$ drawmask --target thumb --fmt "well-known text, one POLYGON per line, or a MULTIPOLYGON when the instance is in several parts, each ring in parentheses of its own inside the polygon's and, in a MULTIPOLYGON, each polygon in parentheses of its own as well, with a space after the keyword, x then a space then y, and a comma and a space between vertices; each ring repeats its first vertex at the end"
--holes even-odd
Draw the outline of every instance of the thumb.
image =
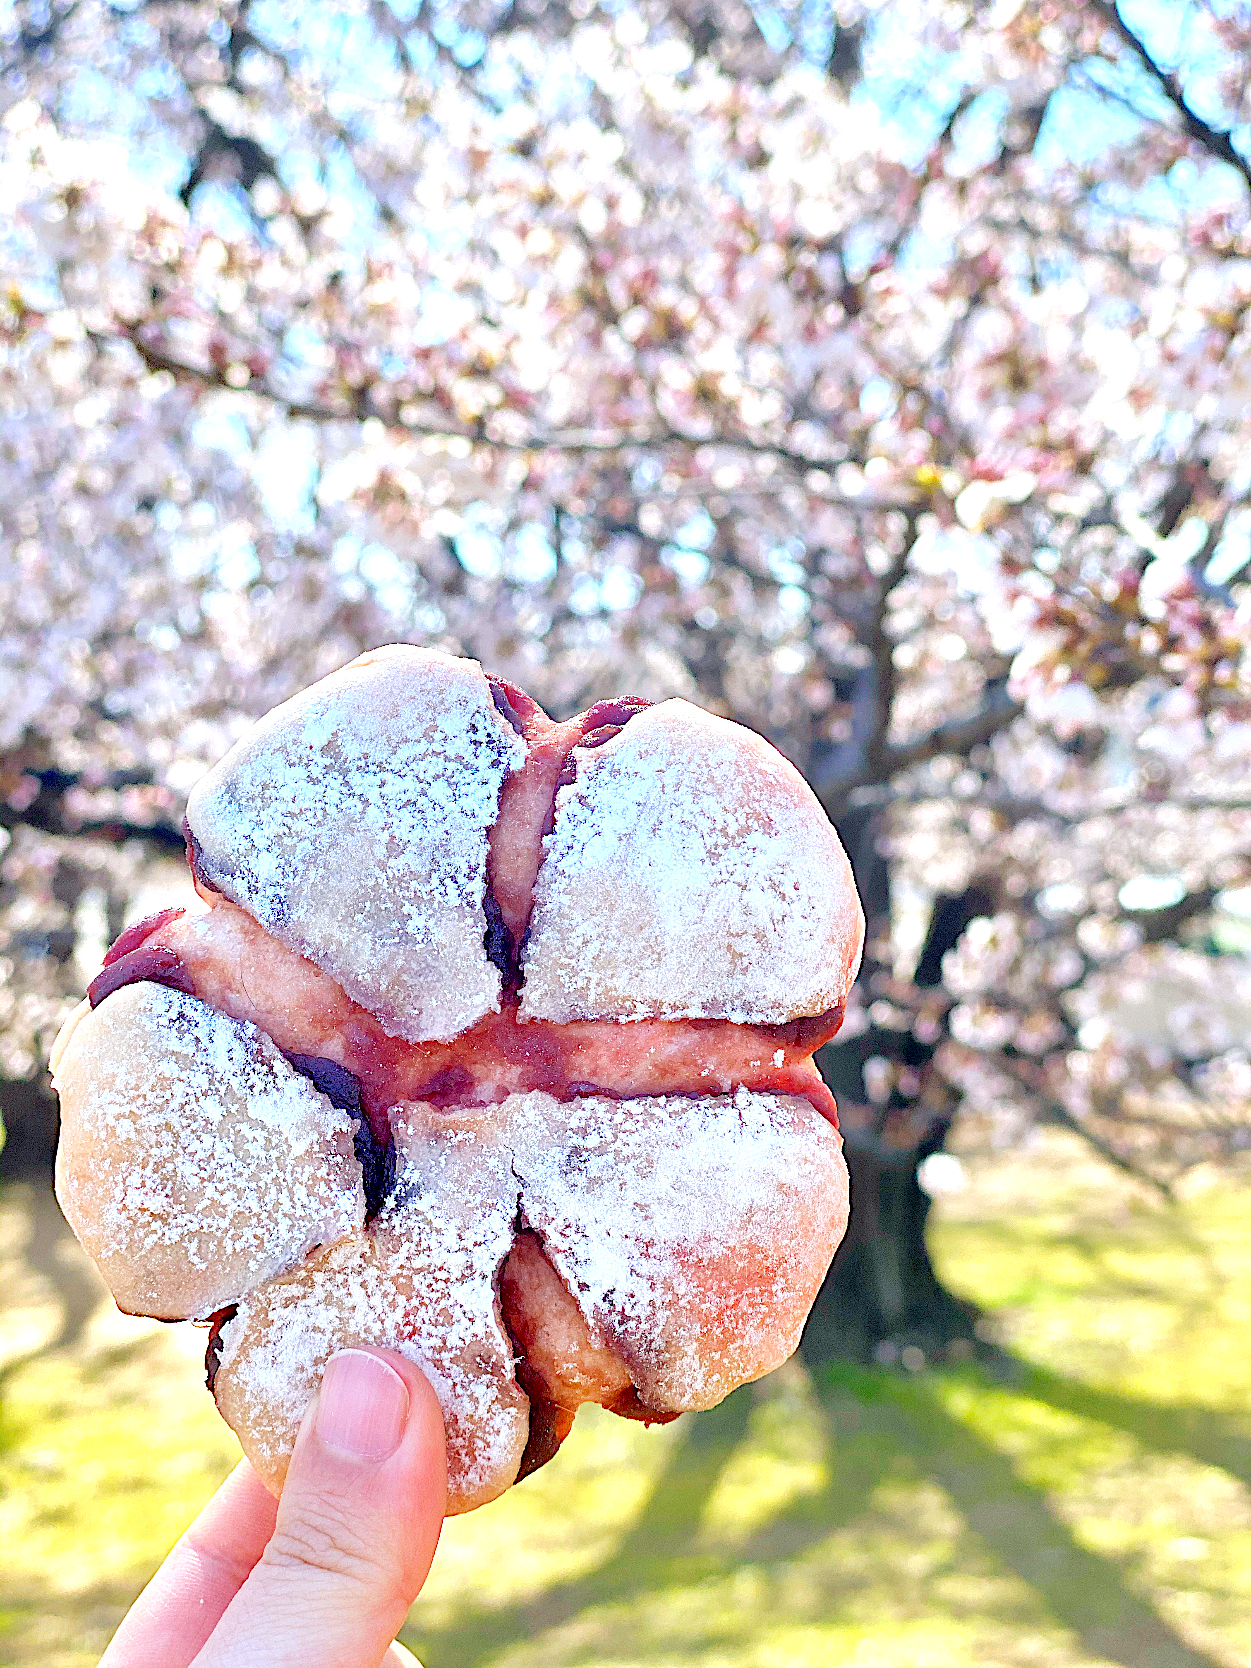
POLYGON ((446 1506, 446 1467, 441 1413, 432 1389, 416 1367, 392 1352, 348 1348, 330 1359, 318 1396, 303 1420, 280 1501, 274 1533, 259 1560, 191 1668, 325 1668, 379 1668, 429 1570, 446 1506))

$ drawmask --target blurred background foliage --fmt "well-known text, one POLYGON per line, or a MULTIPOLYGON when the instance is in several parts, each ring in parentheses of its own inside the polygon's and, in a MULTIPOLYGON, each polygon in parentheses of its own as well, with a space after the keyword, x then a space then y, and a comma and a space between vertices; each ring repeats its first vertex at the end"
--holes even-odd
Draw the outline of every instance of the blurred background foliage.
POLYGON ((187 787, 260 712, 369 645, 399 638, 471 653, 563 715, 606 694, 682 695, 755 727, 803 769, 845 838, 870 918, 865 965, 840 1040, 821 1061, 840 1102, 857 1208, 804 1344, 807 1364, 997 1361, 982 1307, 1002 1295, 933 1266, 926 1222, 934 1196, 958 1210, 966 1148, 1020 1151, 1062 1129, 1167 1213, 1215 1168, 1236 1184, 1251 1136, 1251 583, 1251 94, 1251 11, 1243 0, 358 0, 298 8, 282 0, 0 0, 0 1106, 9 1131, 4 1174, 46 1180, 56 1124, 43 1069, 50 1041, 120 927, 185 889, 179 825, 187 787))

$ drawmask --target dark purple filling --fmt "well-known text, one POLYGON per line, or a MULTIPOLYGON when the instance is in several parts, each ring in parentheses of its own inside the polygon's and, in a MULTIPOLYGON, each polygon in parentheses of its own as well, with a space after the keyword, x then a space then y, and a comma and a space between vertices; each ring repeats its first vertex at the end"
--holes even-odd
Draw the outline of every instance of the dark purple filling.
POLYGON ((304 1076, 339 1109, 347 1112, 358 1121, 354 1137, 354 1150, 361 1169, 368 1219, 372 1220, 382 1208, 394 1185, 396 1155, 393 1141, 379 1139, 363 1109, 360 1080, 351 1071, 328 1058, 286 1052, 285 1057, 298 1073, 304 1076))
POLYGON ((209 1391, 213 1392, 223 1350, 222 1331, 226 1323, 233 1319, 237 1311, 237 1304, 226 1307, 214 1313, 210 1320, 210 1328, 205 1355, 205 1366, 206 1384, 209 1391))
POLYGON ((488 881, 484 897, 484 909, 487 925, 484 937, 484 946, 489 960, 501 972, 506 988, 510 988, 516 983, 518 967, 512 934, 503 919, 499 906, 488 881))
POLYGON ((454 1064, 440 1069, 418 1090, 413 1093, 412 1098, 428 1102, 441 1110, 451 1106, 463 1104, 475 1087, 475 1076, 466 1066, 454 1064))
MULTIPOLYGON (((841 1026, 846 1004, 840 1003, 835 1007, 816 1015, 804 1016, 788 1021, 762 1025, 755 1028, 768 1034, 785 1047, 811 1052, 835 1034, 841 1026)), ((706 1022, 694 1021, 699 1025, 706 1022)))
POLYGON ((599 730, 611 727, 614 733, 620 730, 636 715, 655 703, 640 697, 628 696, 601 700, 583 713, 583 736, 579 746, 593 746, 601 744, 591 739, 599 730))
MULTIPOLYGON (((614 739, 635 715, 655 704, 643 698, 630 696, 608 699, 596 703, 582 714, 583 730, 576 747, 587 750, 595 749, 614 739)), ((576 779, 576 764, 572 751, 563 767, 557 782, 558 788, 571 785, 576 779)))
POLYGON ((88 986, 87 997, 91 1007, 96 1008, 110 994, 126 985, 144 981, 157 983, 189 995, 195 995, 194 982, 176 951, 165 947, 143 945, 106 965, 88 986))
POLYGON ((362 1169, 362 1181, 366 1202, 368 1220, 372 1220, 380 1212, 393 1189, 395 1180, 396 1154, 393 1141, 380 1142, 368 1117, 360 1116, 354 1138, 355 1153, 362 1169))
POLYGON ((606 724, 600 726, 584 735, 578 745, 583 748, 592 750, 601 746, 621 733, 623 726, 618 724, 606 724))
POLYGON ((488 679, 495 708, 518 736, 524 734, 521 721, 501 680, 492 677, 488 679))
POLYGON ((531 697, 498 676, 487 674, 494 707, 519 736, 525 736, 524 721, 541 710, 531 697))
POLYGON ((530 1394, 529 1436, 515 1481, 520 1482, 553 1459, 573 1423, 573 1415, 536 1394, 530 1394))
POLYGON ((198 887, 221 894, 221 888, 215 884, 205 871, 203 849, 198 839, 192 831, 185 817, 181 826, 186 849, 186 859, 193 878, 198 887))
POLYGON ((358 1117, 362 1116, 361 1084, 355 1074, 331 1059, 294 1053, 285 1053, 287 1060, 300 1074, 304 1076, 339 1109, 358 1117))

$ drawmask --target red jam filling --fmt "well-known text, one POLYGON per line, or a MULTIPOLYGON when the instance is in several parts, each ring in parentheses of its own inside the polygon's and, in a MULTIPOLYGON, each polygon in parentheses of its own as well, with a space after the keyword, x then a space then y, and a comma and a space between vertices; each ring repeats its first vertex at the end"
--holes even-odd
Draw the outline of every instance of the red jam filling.
POLYGON ((124 930, 105 954, 102 965, 106 968, 133 952, 148 938, 168 923, 183 916, 185 912, 182 908, 168 908, 145 917, 124 930))
POLYGON ((515 1000, 450 1042, 410 1043, 387 1036, 377 1025, 349 1027, 343 1039, 351 1070, 362 1080, 364 1108, 374 1117, 401 1100, 425 1100, 441 1108, 498 1102, 513 1092, 542 1090, 562 1098, 591 1093, 621 1098, 663 1094, 726 1094, 739 1087, 806 1096, 820 1113, 837 1126, 834 1101, 810 1058, 814 1049, 836 1032, 843 1010, 781 1026, 747 1026, 719 1020, 590 1020, 563 1024, 518 1020, 515 1000))

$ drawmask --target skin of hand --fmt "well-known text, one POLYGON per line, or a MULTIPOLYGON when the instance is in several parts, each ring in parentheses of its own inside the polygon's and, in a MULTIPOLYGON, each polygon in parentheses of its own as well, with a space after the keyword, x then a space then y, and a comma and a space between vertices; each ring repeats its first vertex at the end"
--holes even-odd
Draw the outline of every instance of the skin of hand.
POLYGON ((318 1394, 303 1420, 281 1499, 275 1502, 246 1461, 241 1462, 175 1547, 130 1611, 101 1660, 100 1668, 413 1668, 417 1660, 394 1639, 426 1577, 438 1542, 446 1500, 446 1457, 441 1413, 433 1391, 421 1371, 392 1351, 348 1348, 330 1359, 318 1394))

